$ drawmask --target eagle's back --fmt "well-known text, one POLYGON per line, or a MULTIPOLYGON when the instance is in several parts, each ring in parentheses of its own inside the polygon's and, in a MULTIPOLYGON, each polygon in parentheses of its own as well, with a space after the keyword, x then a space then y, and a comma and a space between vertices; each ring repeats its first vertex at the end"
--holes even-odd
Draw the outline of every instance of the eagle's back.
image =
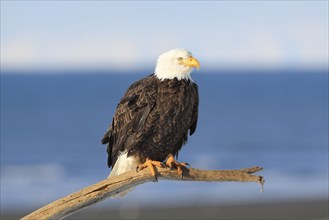
POLYGON ((155 77, 149 76, 132 84, 127 90, 125 94, 121 99, 117 106, 115 113, 113 117, 112 122, 104 136, 102 140, 102 144, 108 144, 107 148, 108 158, 108 166, 110 167, 114 165, 119 153, 129 147, 127 143, 127 138, 130 145, 135 144, 131 142, 133 138, 135 143, 137 143, 139 137, 135 136, 145 123, 146 119, 153 108, 155 103, 156 97, 156 83, 154 81, 155 77))

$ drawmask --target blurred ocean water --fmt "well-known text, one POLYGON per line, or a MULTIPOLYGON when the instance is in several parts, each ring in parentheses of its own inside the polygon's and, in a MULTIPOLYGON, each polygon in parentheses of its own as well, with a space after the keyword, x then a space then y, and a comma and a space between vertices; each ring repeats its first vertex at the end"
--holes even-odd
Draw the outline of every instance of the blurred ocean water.
MULTIPOLYGON (((200 113, 197 131, 190 139, 180 153, 179 160, 190 163, 192 167, 207 169, 237 169, 257 165, 266 168, 260 174, 266 177, 265 193, 258 193, 260 186, 253 183, 192 183, 160 181, 158 184, 150 183, 140 186, 121 200, 108 200, 104 203, 120 204, 124 202, 127 206, 151 204, 155 205, 172 204, 176 202, 195 203, 220 203, 242 201, 257 201, 283 199, 328 198, 328 71, 304 71, 300 73, 295 71, 265 72, 232 72, 217 74, 199 71, 192 74, 199 86, 200 98, 200 113), (172 201, 172 195, 176 195, 176 200, 172 201)), ((109 172, 106 163, 106 147, 100 144, 100 140, 111 120, 117 104, 127 87, 136 80, 147 75, 121 74, 101 74, 97 73, 87 74, 72 73, 68 74, 1 74, 1 209, 37 207, 106 178, 109 172)))

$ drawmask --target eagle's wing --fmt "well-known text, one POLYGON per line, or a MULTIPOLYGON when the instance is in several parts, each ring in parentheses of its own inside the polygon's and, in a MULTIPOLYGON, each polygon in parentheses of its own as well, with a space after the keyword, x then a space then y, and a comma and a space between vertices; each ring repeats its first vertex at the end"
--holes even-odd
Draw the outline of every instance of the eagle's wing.
POLYGON ((132 145, 131 140, 138 142, 135 137, 135 134, 139 132, 143 127, 148 116, 155 104, 157 92, 156 85, 154 82, 154 77, 149 76, 136 82, 129 87, 119 103, 113 118, 112 123, 109 127, 102 140, 102 144, 108 144, 107 148, 108 158, 108 166, 110 167, 114 165, 120 151, 128 150, 132 145))
POLYGON ((193 83, 193 88, 194 88, 192 100, 196 100, 195 101, 192 114, 191 123, 191 124, 189 128, 190 131, 189 132, 191 136, 195 131, 197 126, 198 117, 198 113, 199 101, 198 87, 196 83, 193 83))

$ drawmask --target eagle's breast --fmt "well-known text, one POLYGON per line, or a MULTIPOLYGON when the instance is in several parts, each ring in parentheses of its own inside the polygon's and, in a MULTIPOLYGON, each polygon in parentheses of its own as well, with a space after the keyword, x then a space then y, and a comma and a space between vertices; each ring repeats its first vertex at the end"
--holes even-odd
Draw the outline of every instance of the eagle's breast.
MULTIPOLYGON (((169 80, 158 81, 157 92, 157 98, 153 114, 154 115, 153 122, 152 131, 149 135, 150 139, 145 139, 140 147, 136 148, 136 152, 141 153, 141 158, 145 158, 146 156, 151 159, 163 161, 169 153, 170 154, 176 155, 182 146, 187 140, 188 130, 192 123, 193 118, 192 116, 195 104, 195 90, 191 81, 173 79, 169 80)), ((135 149, 131 150, 135 151, 135 149)))

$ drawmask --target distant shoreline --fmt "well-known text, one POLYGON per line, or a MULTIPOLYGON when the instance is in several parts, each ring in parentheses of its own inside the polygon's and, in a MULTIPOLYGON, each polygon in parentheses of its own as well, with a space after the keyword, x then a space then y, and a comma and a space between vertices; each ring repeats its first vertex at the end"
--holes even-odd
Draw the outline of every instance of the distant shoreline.
MULTIPOLYGON (((318 200, 279 201, 267 202, 259 203, 223 205, 212 205, 204 206, 192 205, 184 206, 184 204, 174 207, 165 206, 161 208, 161 207, 136 209, 107 209, 103 206, 99 207, 93 207, 87 208, 66 218, 67 219, 82 219, 80 220, 89 219, 328 219, 328 199, 320 199, 318 200)), ((29 213, 29 211, 16 210, 18 211, 1 212, 1 219, 18 219, 29 213)))
MULTIPOLYGON (((68 68, 48 69, 50 68, 43 69, 38 68, 34 69, 3 69, 0 74, 3 76, 13 75, 11 76, 37 76, 70 75, 76 76, 83 75, 89 75, 93 76, 98 75, 116 75, 127 76, 129 75, 142 77, 153 73, 153 68, 134 68, 127 70, 118 69, 102 68, 78 68, 72 69, 68 68)), ((244 74, 283 74, 328 74, 328 67, 308 68, 294 68, 290 67, 274 68, 241 68, 237 67, 235 68, 202 68, 201 72, 202 75, 207 74, 244 74)), ((192 74, 195 76, 199 75, 198 71, 197 73, 192 74)))

